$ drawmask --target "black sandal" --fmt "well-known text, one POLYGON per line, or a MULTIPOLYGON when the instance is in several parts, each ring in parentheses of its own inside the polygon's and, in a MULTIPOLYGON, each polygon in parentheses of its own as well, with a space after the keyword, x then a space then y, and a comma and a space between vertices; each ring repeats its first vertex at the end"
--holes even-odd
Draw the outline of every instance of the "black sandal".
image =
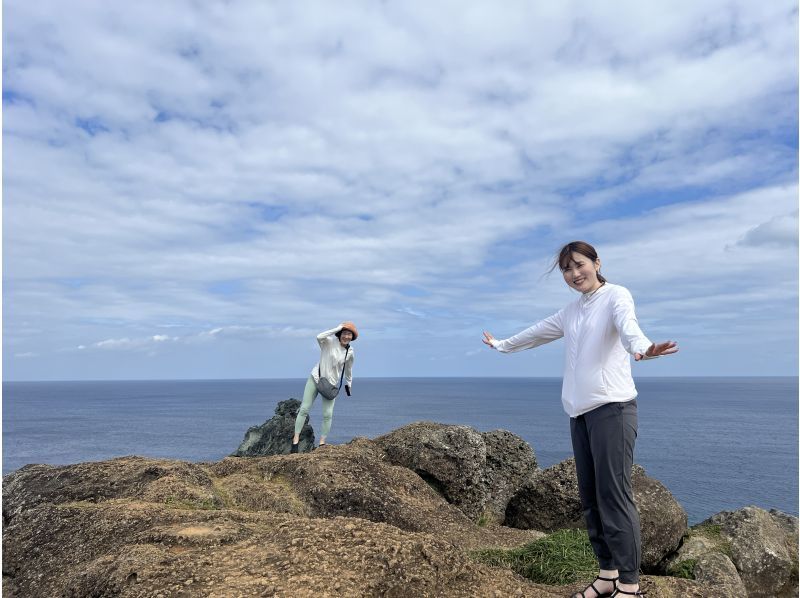
POLYGON ((589 588, 593 589, 596 594, 597 594, 597 598, 609 598, 615 594, 616 590, 616 581, 620 578, 608 578, 597 576, 592 583, 588 586, 582 591, 573 593, 570 598, 586 598, 585 593, 589 588), (601 593, 596 587, 595 589, 594 583, 599 580, 609 581, 615 584, 615 589, 608 593, 601 593))
POLYGON ((616 588, 613 594, 609 595, 612 597, 616 596, 619 594, 634 596, 642 596, 646 594, 646 592, 639 590, 633 592, 629 592, 621 589, 620 588, 616 588))

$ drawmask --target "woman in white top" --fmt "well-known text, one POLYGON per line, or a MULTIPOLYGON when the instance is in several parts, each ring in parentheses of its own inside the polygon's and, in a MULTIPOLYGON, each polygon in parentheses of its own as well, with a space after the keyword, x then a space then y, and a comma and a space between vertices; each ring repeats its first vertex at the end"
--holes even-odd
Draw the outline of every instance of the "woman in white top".
POLYGON ((580 297, 556 313, 514 336, 501 341, 484 331, 484 343, 503 353, 533 348, 563 337, 566 341, 562 402, 569 418, 580 496, 590 540, 600 565, 599 575, 584 591, 573 594, 573 598, 586 598, 639 595, 640 534, 638 514, 633 499, 631 480, 634 447, 637 431, 637 392, 631 375, 630 354, 638 361, 678 352, 677 344, 671 341, 655 344, 644 335, 638 325, 630 292, 623 287, 609 283, 600 273, 600 260, 593 246, 578 240, 562 247, 553 268, 558 265, 568 286, 582 293, 580 297))
MULTIPOLYGON (((354 359, 354 353, 350 343, 358 337, 358 330, 353 322, 344 322, 335 328, 322 332, 317 337, 321 352, 319 363, 314 365, 305 387, 303 401, 295 422, 295 431, 290 452, 296 454, 299 450, 300 434, 319 391, 317 386, 322 376, 332 385, 338 388, 343 381, 346 394, 350 397, 352 388, 352 370, 354 359)), ((324 446, 331 427, 335 399, 328 399, 323 397, 323 421, 320 440, 320 446, 324 446)))

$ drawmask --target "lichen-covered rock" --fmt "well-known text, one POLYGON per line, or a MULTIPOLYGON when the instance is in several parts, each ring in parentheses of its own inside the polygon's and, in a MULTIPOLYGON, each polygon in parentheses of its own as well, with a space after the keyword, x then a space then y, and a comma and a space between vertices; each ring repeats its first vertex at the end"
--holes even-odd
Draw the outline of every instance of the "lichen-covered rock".
MULTIPOLYGON (((578 489, 574 457, 537 473, 510 501, 506 513, 506 524, 523 529, 538 529, 544 531, 553 531, 566 528, 585 527, 578 489)), ((634 498, 640 515, 642 540, 642 569, 647 572, 656 572, 662 559, 677 548, 687 527, 687 517, 685 512, 667 489, 659 481, 648 477, 640 466, 635 465, 632 474, 634 498)))
POLYGON ((647 476, 643 468, 635 464, 632 474, 632 482, 634 498, 640 517, 642 544, 642 552, 641 569, 646 572, 657 572, 661 570, 661 562, 668 555, 677 549, 688 526, 687 514, 667 488, 657 480, 647 476))
MULTIPOLYGON (((248 429, 241 444, 231 456, 245 457, 264 456, 286 454, 290 452, 296 418, 302 403, 295 399, 289 399, 278 403, 273 417, 259 426, 254 426, 248 429)), ((314 431, 307 420, 300 433, 299 452, 310 452, 314 447, 314 431)))
POLYGON ((479 519, 486 501, 486 488, 481 485, 481 479, 486 460, 486 446, 479 432, 467 426, 448 425, 429 422, 417 422, 402 427, 386 435, 376 438, 375 442, 385 451, 390 462, 410 469, 431 485, 449 502, 459 508, 473 521, 479 519))
POLYGON ((263 500, 265 486, 271 489, 282 488, 283 502, 277 507, 273 501, 267 508, 284 512, 297 512, 309 517, 328 518, 340 516, 354 517, 391 525, 407 531, 435 534, 459 546, 470 547, 491 541, 499 545, 521 543, 541 537, 541 533, 498 527, 476 527, 461 510, 450 504, 428 484, 407 468, 391 464, 378 444, 365 438, 358 438, 345 445, 329 446, 299 458, 291 455, 268 459, 246 460, 228 458, 209 466, 218 486, 237 508, 244 508, 263 500), (250 493, 232 490, 232 482, 239 488, 248 488, 242 480, 249 480, 250 493))
POLYGON ((730 544, 720 536, 719 526, 698 525, 688 530, 679 549, 664 561, 664 567, 667 574, 690 578, 702 583, 710 584, 716 588, 720 596, 742 597, 747 596, 747 592, 735 566, 730 558, 730 544))
MULTIPOLYGON (((641 589, 646 593, 647 598, 742 598, 743 594, 732 594, 728 587, 712 585, 694 580, 664 576, 651 576, 645 575, 640 578, 641 589)), ((625 596, 620 594, 619 598, 625 596)))
POLYGON ((456 506, 473 521, 501 523, 504 518, 507 503, 517 490, 536 471, 536 460, 532 448, 520 438, 508 431, 498 430, 482 433, 467 426, 441 424, 429 422, 415 422, 374 440, 383 449, 392 463, 411 469, 440 493, 447 501, 456 506))
POLYGON ((725 593, 732 598, 746 596, 747 592, 735 566, 727 555, 717 552, 709 552, 699 556, 694 566, 694 578, 698 581, 713 586, 721 594, 725 593))
POLYGON ((713 516, 700 525, 705 526, 718 526, 721 537, 729 543, 731 559, 737 569, 750 597, 774 597, 781 598, 798 595, 798 585, 797 518, 778 511, 769 511, 756 507, 750 506, 736 511, 724 511, 713 516))
POLYGON ((506 511, 505 524, 520 529, 536 529, 546 532, 552 532, 560 529, 585 527, 582 508, 580 504, 574 457, 535 473, 533 478, 520 488, 510 501, 506 511))
POLYGON ((486 497, 484 505, 484 516, 492 522, 503 524, 509 501, 524 484, 533 477, 538 469, 534 451, 522 438, 506 430, 496 430, 481 433, 486 447, 486 462, 480 482, 486 489, 486 497))
POLYGON ((357 439, 348 445, 328 446, 300 459, 293 456, 258 461, 254 464, 230 458, 211 466, 211 470, 225 483, 235 474, 243 474, 272 482, 279 481, 285 488, 285 493, 304 505, 308 516, 326 518, 338 516, 353 517, 389 524, 410 531, 433 531, 446 526, 455 528, 462 527, 470 523, 462 513, 448 504, 445 500, 418 476, 408 469, 390 464, 379 446, 367 439, 357 439))

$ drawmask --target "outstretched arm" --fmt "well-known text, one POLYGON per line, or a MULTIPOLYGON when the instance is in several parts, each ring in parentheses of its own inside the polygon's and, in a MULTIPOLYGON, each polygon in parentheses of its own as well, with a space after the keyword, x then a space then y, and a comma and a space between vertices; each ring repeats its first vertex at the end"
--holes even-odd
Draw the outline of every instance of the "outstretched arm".
POLYGON ((653 343, 646 337, 639 327, 632 296, 624 288, 615 302, 613 309, 613 319, 620 337, 620 341, 625 349, 634 356, 636 361, 672 354, 678 352, 677 342, 669 341, 662 343, 653 343))
POLYGON ((488 331, 484 331, 484 337, 482 341, 487 345, 503 353, 519 351, 536 347, 553 341, 563 337, 562 310, 545 319, 538 322, 529 328, 507 339, 499 341, 488 331))

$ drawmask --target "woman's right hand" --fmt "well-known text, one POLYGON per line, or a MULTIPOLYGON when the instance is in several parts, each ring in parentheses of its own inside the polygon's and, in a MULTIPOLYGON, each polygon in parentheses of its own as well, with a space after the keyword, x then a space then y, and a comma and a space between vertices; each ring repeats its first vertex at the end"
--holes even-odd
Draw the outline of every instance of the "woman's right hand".
POLYGON ((482 340, 484 344, 488 345, 489 347, 494 348, 494 347, 491 341, 495 340, 492 334, 487 331, 483 332, 484 337, 482 340))

